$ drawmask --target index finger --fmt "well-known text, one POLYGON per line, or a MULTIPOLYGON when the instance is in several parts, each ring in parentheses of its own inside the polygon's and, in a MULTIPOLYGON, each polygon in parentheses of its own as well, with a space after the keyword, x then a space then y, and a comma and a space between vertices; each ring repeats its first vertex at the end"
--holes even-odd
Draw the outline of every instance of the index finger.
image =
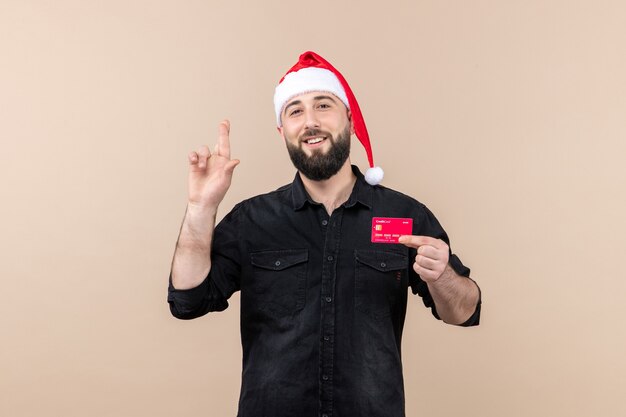
POLYGON ((411 247, 416 249, 424 245, 429 245, 434 247, 440 250, 442 241, 439 239, 427 236, 403 235, 398 240, 399 243, 403 244, 408 247, 411 247))
POLYGON ((229 139, 230 123, 228 120, 224 120, 219 124, 218 131, 218 135, 217 150, 219 155, 230 159, 230 143, 229 139))

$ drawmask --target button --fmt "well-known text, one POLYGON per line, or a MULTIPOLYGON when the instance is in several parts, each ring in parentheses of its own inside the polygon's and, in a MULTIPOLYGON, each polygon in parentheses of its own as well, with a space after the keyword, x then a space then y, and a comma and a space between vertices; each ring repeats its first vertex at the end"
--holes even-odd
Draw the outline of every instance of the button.
POLYGON ((333 261, 333 259, 334 259, 332 255, 329 255, 327 258, 328 261, 333 261))
POLYGON ((282 263, 278 260, 275 262, 275 266, 280 266, 281 264, 282 263))
POLYGON ((325 301, 329 303, 333 300, 332 299, 331 297, 325 297, 325 301))
POLYGON ((380 266, 383 268, 387 267, 386 266, 386 263, 382 262, 381 262, 380 266))
POLYGON ((322 417, 329 417, 328 414, 322 414, 322 417))
POLYGON ((323 375, 322 378, 325 382, 326 381, 330 378, 326 375, 323 375))
POLYGON ((329 341, 330 337, 328 336, 324 336, 324 340, 327 341, 329 341))
POLYGON ((326 226, 328 223, 328 221, 327 220, 323 220, 322 223, 322 225, 326 226))

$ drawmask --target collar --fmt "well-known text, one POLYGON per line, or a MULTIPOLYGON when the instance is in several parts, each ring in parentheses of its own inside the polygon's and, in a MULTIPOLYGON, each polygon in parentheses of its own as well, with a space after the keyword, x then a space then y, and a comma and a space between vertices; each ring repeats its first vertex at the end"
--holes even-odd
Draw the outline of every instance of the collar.
MULTIPOLYGON (((354 206, 359 203, 371 210, 372 204, 372 196, 373 186, 370 185, 365 181, 364 176, 356 166, 352 165, 351 167, 353 172, 357 178, 350 196, 346 202, 342 206, 349 208, 354 206)), ((298 210, 304 207, 307 202, 312 205, 319 205, 320 203, 313 201, 306 191, 299 172, 295 176, 291 189, 292 189, 292 195, 293 209, 298 210)))

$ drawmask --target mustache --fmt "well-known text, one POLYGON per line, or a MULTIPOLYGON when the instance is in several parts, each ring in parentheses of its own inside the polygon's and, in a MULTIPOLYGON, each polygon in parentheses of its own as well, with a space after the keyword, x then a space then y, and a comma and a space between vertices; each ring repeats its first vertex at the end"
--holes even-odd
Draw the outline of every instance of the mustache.
POLYGON ((303 132, 303 133, 299 138, 300 141, 304 140, 304 138, 314 136, 324 136, 329 139, 333 140, 334 139, 330 132, 327 132, 320 129, 308 129, 303 132))

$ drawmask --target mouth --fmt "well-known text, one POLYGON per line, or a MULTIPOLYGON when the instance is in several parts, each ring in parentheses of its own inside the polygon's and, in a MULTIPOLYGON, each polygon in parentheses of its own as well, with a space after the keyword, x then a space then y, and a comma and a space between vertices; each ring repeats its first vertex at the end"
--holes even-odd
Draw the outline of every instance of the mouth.
POLYGON ((309 137, 306 137, 301 141, 310 146, 319 146, 324 142, 326 141, 326 136, 313 136, 309 137))

